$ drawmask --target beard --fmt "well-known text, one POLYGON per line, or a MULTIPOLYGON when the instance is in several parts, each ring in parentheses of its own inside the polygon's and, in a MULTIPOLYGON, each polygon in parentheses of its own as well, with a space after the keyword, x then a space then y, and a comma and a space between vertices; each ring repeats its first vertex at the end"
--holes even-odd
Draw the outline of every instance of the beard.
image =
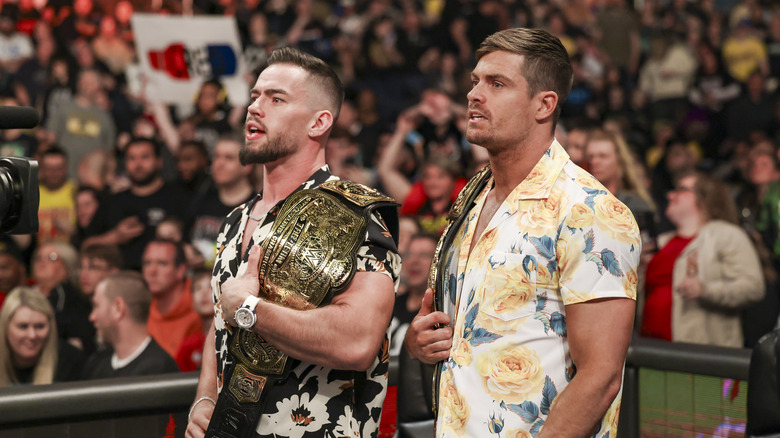
POLYGON ((247 141, 242 144, 239 153, 239 160, 242 165, 255 164, 264 164, 273 162, 290 155, 296 151, 295 143, 290 136, 284 135, 273 138, 267 138, 265 146, 261 146, 260 150, 252 151, 247 148, 247 141))
POLYGON ((159 174, 155 170, 147 174, 128 174, 129 179, 134 186, 143 187, 147 186, 154 182, 159 174))

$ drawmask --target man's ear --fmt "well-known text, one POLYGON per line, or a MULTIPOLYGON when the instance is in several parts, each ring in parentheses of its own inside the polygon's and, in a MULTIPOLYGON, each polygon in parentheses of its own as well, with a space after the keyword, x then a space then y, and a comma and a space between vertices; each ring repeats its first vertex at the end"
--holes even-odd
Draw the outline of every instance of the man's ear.
POLYGON ((535 117, 538 122, 552 116, 556 108, 558 101, 558 95, 553 91, 543 91, 537 94, 536 98, 539 99, 539 104, 537 108, 536 117, 535 117))
POLYGON ((308 133, 309 137, 319 137, 327 133, 333 125, 334 121, 333 115, 330 111, 326 110, 321 110, 316 113, 312 119, 308 133))
POLYGON ((122 297, 118 297, 113 300, 111 307, 111 313, 114 318, 118 320, 127 313, 127 304, 122 297))

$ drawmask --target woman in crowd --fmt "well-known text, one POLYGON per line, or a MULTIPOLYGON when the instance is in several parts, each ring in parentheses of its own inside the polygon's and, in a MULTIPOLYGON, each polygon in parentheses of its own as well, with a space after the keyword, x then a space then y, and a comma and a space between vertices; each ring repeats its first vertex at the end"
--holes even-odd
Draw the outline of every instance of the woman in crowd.
POLYGON ((0 387, 21 384, 47 384, 57 381, 75 380, 83 360, 83 355, 78 349, 58 340, 54 311, 45 296, 34 288, 19 287, 13 290, 7 298, 0 312, 0 381, 0 387))
POLYGON ((695 173, 684 176, 677 181, 676 188, 668 194, 669 203, 665 213, 676 230, 659 235, 658 242, 660 249, 649 262, 646 273, 645 289, 646 295, 641 326, 641 335, 673 341, 687 342, 739 348, 743 346, 743 335, 740 323, 740 309, 762 298, 765 290, 764 281, 758 256, 747 234, 738 226, 736 208, 725 184, 701 174, 695 173))
POLYGON ((657 234, 657 222, 655 205, 643 182, 640 171, 644 170, 635 158, 622 136, 611 131, 600 129, 594 129, 588 132, 585 142, 584 157, 589 171, 612 193, 631 210, 639 226, 643 241, 643 249, 644 261, 655 251, 655 241, 657 234))

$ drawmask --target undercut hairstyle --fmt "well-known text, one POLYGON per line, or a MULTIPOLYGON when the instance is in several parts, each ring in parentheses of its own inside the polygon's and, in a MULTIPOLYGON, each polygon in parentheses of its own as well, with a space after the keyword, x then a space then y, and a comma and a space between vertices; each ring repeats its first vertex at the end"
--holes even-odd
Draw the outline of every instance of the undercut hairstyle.
POLYGON ((152 294, 142 276, 139 272, 135 271, 124 270, 110 275, 100 283, 105 284, 105 296, 107 300, 111 302, 117 298, 121 298, 125 302, 129 315, 133 321, 142 324, 146 324, 150 311, 152 299, 152 294))
POLYGON ((568 54, 559 39, 543 29, 513 28, 495 33, 486 38, 475 53, 477 61, 491 52, 504 51, 520 55, 524 58, 521 66, 521 73, 528 83, 529 95, 533 96, 542 91, 554 91, 558 96, 558 101, 553 114, 553 127, 557 123, 561 110, 562 105, 568 96, 573 82, 573 69, 568 54))
POLYGON ((105 261, 109 268, 114 268, 121 269, 123 266, 123 258, 119 247, 115 245, 101 244, 95 244, 84 247, 81 251, 81 258, 89 260, 94 259, 105 261))
POLYGON ((326 63, 320 59, 292 47, 283 47, 274 50, 269 57, 267 62, 267 66, 275 64, 291 64, 301 68, 309 74, 316 85, 327 98, 331 107, 333 113, 334 123, 338 118, 345 93, 343 84, 341 80, 333 69, 326 63))

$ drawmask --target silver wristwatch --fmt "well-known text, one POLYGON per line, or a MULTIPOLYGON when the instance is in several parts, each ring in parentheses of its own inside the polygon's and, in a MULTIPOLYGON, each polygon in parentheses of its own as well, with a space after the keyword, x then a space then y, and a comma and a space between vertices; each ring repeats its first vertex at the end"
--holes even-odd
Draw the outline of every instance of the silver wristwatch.
POLYGON ((260 298, 250 295, 245 300, 241 306, 235 311, 234 318, 239 328, 250 331, 257 321, 257 318, 255 310, 260 298))

